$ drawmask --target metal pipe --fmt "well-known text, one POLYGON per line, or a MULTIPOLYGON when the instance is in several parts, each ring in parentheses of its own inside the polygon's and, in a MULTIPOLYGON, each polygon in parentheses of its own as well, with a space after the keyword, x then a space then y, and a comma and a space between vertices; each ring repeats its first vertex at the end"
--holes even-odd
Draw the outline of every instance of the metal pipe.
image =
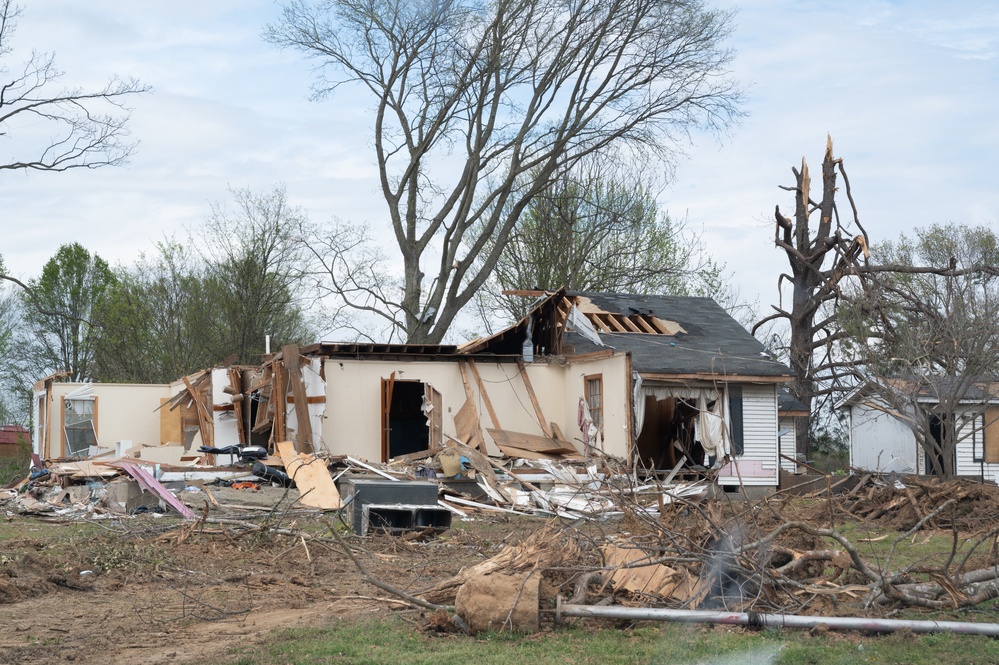
POLYGON ((612 606, 595 606, 563 603, 558 596, 556 611, 557 621, 564 617, 580 617, 637 620, 671 621, 689 623, 706 623, 778 628, 811 628, 822 625, 834 630, 857 630, 873 632, 889 632, 906 629, 915 633, 946 632, 999 637, 999 624, 991 623, 883 619, 854 617, 832 617, 732 612, 699 610, 684 610, 661 608, 643 608, 612 606))

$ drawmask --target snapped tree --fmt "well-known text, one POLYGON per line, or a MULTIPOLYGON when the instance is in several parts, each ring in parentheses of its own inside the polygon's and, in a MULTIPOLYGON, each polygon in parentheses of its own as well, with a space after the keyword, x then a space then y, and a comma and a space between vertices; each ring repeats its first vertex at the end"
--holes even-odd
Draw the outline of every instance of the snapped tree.
MULTIPOLYGON (((669 165, 692 128, 725 126, 735 115, 740 92, 726 70, 732 54, 721 45, 731 26, 729 13, 706 10, 701 1, 512 0, 478 3, 457 0, 323 1, 293 0, 285 4, 281 20, 267 29, 267 38, 276 45, 298 49, 317 61, 319 74, 314 97, 325 98, 345 84, 357 84, 373 102, 373 143, 380 188, 401 260, 400 290, 372 280, 387 273, 375 263, 328 260, 325 265, 348 269, 345 275, 332 274, 335 288, 350 306, 382 315, 411 343, 440 342, 459 312, 485 284, 522 213, 553 179, 590 155, 601 153, 654 158, 669 165)), ((336 250, 355 243, 336 240, 336 229, 327 238, 336 250)))
MULTIPOLYGON (((917 293, 906 295, 891 286, 904 277, 935 276, 947 279, 978 278, 999 273, 999 267, 969 255, 967 265, 959 265, 956 255, 914 254, 906 261, 890 252, 872 261, 867 232, 861 223, 842 159, 834 157, 832 139, 828 138, 821 170, 821 199, 811 199, 811 176, 804 158, 800 169, 792 168, 796 184, 782 188, 795 194, 794 214, 788 218, 776 207, 775 245, 787 256, 790 271, 779 276, 778 287, 781 297, 772 314, 757 322, 752 330, 755 334, 765 324, 776 321, 786 324, 789 334, 787 351, 790 365, 797 378, 789 385, 790 392, 816 413, 817 400, 841 394, 863 380, 865 355, 844 347, 844 343, 855 344, 857 331, 844 325, 840 307, 848 296, 851 302, 878 297, 890 297, 892 306, 911 307, 923 296, 917 293), (838 190, 846 199, 850 210, 842 219, 836 197, 838 190), (784 286, 790 289, 790 304, 784 304, 784 286), (843 190, 839 190, 836 179, 843 177, 843 190)), ((809 442, 809 422, 799 418, 796 431, 798 452, 807 455, 809 442)))

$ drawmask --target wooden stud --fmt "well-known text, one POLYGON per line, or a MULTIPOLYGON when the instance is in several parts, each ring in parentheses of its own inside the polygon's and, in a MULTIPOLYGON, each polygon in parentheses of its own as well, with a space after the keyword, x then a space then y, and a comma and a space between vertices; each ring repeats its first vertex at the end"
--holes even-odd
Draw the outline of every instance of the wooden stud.
POLYGON ((528 375, 526 363, 521 358, 517 358, 517 362, 522 378, 535 411, 538 420, 545 435, 551 439, 552 433, 548 425, 528 375))
POLYGON ((495 429, 502 429, 495 411, 476 366, 474 360, 469 360, 468 365, 475 380, 481 396, 482 400, 485 405, 491 421, 495 429))
POLYGON ((309 453, 313 452, 313 434, 309 415, 306 391, 301 369, 299 347, 295 344, 289 344, 282 348, 283 361, 288 373, 288 378, 294 399, 294 403, 297 425, 294 439, 296 448, 300 452, 309 453))
POLYGON ((639 325, 646 333, 653 334, 658 334, 658 331, 648 322, 644 316, 636 316, 635 320, 639 325))
POLYGON ((631 319, 631 317, 624 316, 615 317, 626 327, 632 332, 639 333, 643 332, 631 319))

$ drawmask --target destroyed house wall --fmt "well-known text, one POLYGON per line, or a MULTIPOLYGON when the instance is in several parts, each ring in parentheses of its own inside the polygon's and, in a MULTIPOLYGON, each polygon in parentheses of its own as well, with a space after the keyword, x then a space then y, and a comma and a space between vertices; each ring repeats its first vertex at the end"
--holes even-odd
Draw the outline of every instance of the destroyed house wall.
POLYGON ((630 450, 631 404, 630 400, 631 378, 629 356, 623 352, 607 357, 570 359, 565 368, 563 410, 561 414, 563 435, 582 453, 583 447, 581 440, 583 436, 578 424, 579 400, 585 397, 585 377, 600 375, 603 386, 603 439, 598 439, 596 448, 606 454, 630 460, 630 450))
MULTIPOLYGON (((383 382, 395 374, 394 382, 418 382, 429 385, 440 395, 441 425, 443 437, 457 437, 454 418, 467 399, 458 358, 453 361, 355 359, 334 357, 325 360, 326 406, 322 429, 323 439, 330 452, 373 460, 382 460, 383 382)), ((468 372, 468 383, 489 454, 500 454, 486 431, 490 428, 535 435, 544 435, 516 363, 478 360, 475 366, 486 392, 484 397, 472 372, 468 372), (492 421, 489 404, 499 423, 492 421)), ((546 418, 558 422, 565 431, 564 412, 564 366, 532 363, 527 369, 535 395, 546 418)))
POLYGON ((770 384, 742 384, 743 440, 743 453, 719 471, 718 484, 723 485, 774 486, 778 484, 777 398, 777 386, 770 384))
POLYGON ((96 399, 97 407, 96 435, 100 447, 112 447, 118 441, 129 440, 136 444, 142 443, 158 445, 160 437, 160 421, 156 411, 162 399, 170 396, 169 385, 115 384, 97 383, 91 384, 69 383, 52 383, 48 395, 39 396, 47 402, 46 415, 43 422, 36 421, 35 451, 44 457, 63 457, 67 454, 64 442, 63 425, 65 417, 63 406, 65 397, 89 385, 93 391, 86 391, 96 399))

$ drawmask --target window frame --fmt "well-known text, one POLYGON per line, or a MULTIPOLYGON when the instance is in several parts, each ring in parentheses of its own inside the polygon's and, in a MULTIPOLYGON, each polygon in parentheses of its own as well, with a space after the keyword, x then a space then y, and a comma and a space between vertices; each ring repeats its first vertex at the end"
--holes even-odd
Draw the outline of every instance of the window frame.
POLYGON ((603 378, 602 372, 596 374, 584 375, 584 396, 590 415, 591 420, 597 428, 600 434, 602 440, 603 436, 605 419, 605 396, 603 378), (598 397, 599 403, 594 405, 593 396, 598 397), (596 392, 591 390, 592 385, 598 388, 596 392))

